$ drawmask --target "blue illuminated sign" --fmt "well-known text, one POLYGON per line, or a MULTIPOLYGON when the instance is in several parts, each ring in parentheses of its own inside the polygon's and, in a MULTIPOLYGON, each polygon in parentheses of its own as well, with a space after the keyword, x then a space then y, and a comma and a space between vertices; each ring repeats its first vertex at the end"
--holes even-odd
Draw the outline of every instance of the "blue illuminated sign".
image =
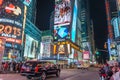
POLYGON ((77 17, 77 0, 75 0, 74 8, 73 15, 73 19, 72 23, 73 21, 72 26, 72 28, 71 35, 72 33, 71 37, 73 42, 75 42, 76 31, 76 27, 77 17))
POLYGON ((70 39, 70 29, 69 31, 70 27, 69 25, 64 25, 66 26, 54 26, 54 41, 63 41, 67 39, 70 39))
POLYGON ((32 0, 24 0, 24 2, 23 3, 27 6, 29 6, 32 0))

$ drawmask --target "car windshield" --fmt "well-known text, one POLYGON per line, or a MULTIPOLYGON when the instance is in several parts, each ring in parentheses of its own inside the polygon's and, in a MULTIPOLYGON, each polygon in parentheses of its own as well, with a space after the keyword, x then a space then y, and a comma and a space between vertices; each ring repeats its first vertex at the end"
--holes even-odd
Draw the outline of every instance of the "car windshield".
POLYGON ((39 63, 35 62, 26 62, 24 65, 25 66, 34 67, 39 63))

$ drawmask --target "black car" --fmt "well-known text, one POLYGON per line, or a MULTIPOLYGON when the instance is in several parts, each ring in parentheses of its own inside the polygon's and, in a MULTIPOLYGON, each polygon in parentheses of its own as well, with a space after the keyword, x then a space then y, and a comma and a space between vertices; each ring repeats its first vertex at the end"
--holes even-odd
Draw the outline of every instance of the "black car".
POLYGON ((22 65, 21 70, 21 75, 25 75, 28 79, 32 79, 39 78, 42 80, 45 80, 48 74, 49 75, 55 74, 58 78, 60 75, 60 70, 59 66, 51 62, 47 61, 27 61, 22 65))

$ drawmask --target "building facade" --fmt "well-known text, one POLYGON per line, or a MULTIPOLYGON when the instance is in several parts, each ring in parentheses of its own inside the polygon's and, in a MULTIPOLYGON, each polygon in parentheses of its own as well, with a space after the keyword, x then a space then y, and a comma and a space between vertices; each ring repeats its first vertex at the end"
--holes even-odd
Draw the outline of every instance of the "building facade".
POLYGON ((119 49, 118 39, 120 35, 119 24, 119 19, 118 14, 119 16, 118 11, 117 4, 117 0, 105 0, 106 8, 107 19, 108 27, 108 38, 107 42, 108 46, 107 44, 108 48, 107 46, 109 54, 109 58, 110 60, 115 59, 117 59, 119 54, 118 47, 119 49))
POLYGON ((23 53, 22 54, 23 60, 36 59, 38 59, 38 55, 40 54, 40 45, 42 33, 37 27, 36 25, 35 27, 36 15, 36 0, 31 0, 29 4, 30 5, 26 5, 24 1, 23 3, 25 4, 26 8, 26 15, 25 24, 23 42, 22 49, 23 47, 23 53))
POLYGON ((65 61, 64 63, 68 62, 67 63, 69 64, 79 62, 81 60, 90 60, 90 57, 92 53, 91 50, 90 33, 87 33, 91 30, 89 29, 90 25, 90 21, 89 16, 90 18, 88 11, 89 13, 89 8, 88 2, 89 4, 88 0, 56 0, 55 3, 54 19, 53 32, 54 48, 54 54, 58 56, 59 61, 65 61))

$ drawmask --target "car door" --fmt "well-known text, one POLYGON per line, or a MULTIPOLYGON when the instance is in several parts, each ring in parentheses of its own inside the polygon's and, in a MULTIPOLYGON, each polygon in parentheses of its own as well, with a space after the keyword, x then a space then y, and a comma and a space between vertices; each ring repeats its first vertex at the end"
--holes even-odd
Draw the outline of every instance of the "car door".
POLYGON ((47 65, 46 70, 47 68, 47 73, 50 74, 54 74, 56 71, 53 63, 49 62, 47 62, 46 67, 47 65))
POLYGON ((51 73, 53 74, 57 72, 57 68, 54 63, 51 62, 50 67, 51 73))

